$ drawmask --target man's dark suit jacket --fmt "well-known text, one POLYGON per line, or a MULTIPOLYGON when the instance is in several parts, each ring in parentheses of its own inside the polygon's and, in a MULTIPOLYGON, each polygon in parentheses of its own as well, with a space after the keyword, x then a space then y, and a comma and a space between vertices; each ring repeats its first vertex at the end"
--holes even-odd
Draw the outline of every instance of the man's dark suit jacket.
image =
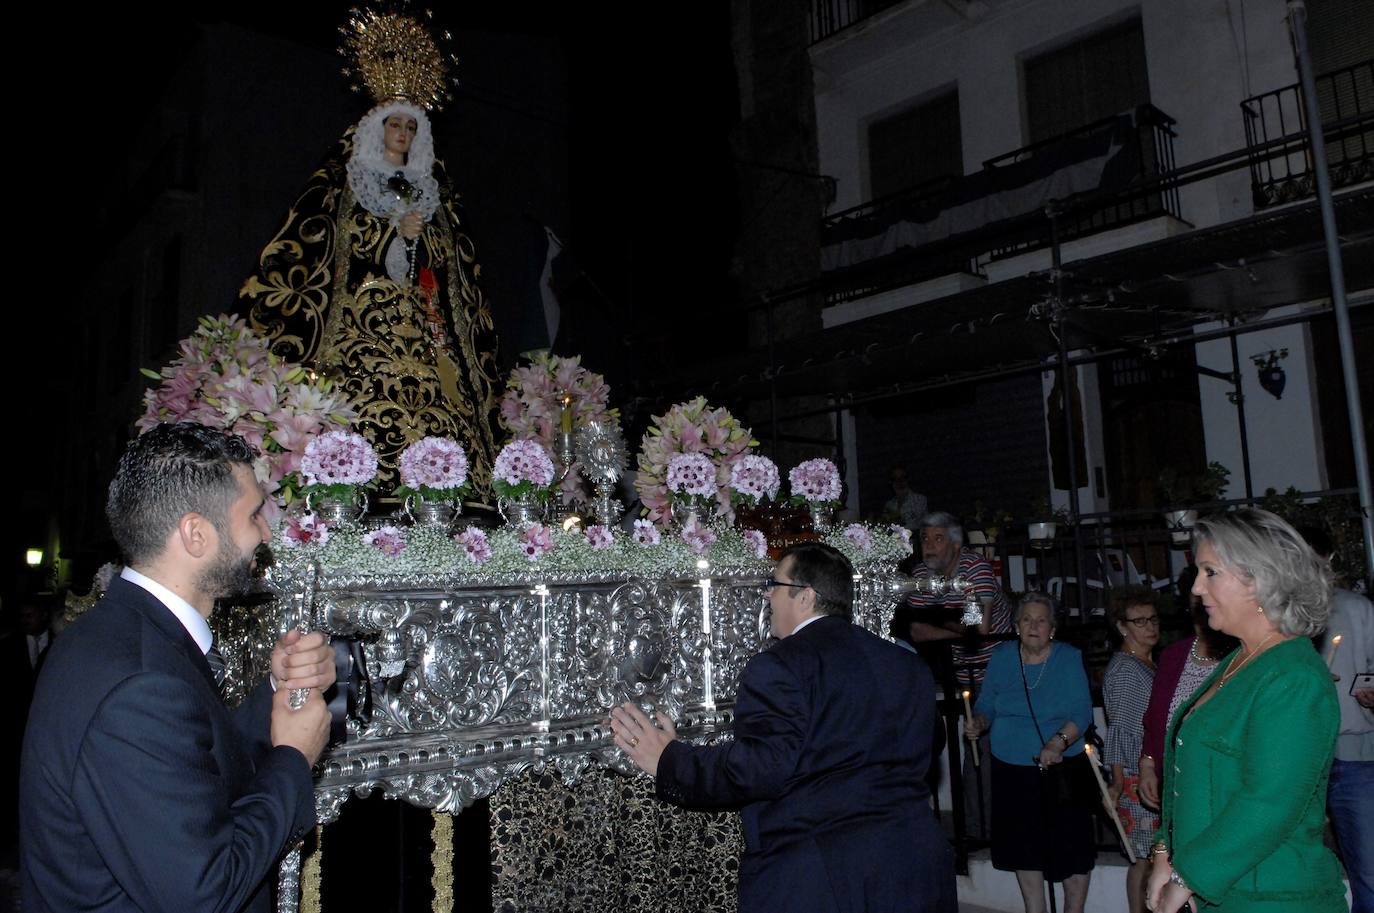
POLYGON ((269 875, 283 851, 315 824, 311 771, 300 751, 269 744, 271 689, 265 682, 232 714, 221 701, 204 655, 177 618, 151 594, 127 580, 115 579, 105 598, 54 641, 36 687, 23 750, 20 798, 22 897, 28 911, 165 911, 179 913, 273 909, 269 875))
POLYGON ((671 741, 659 761, 656 790, 663 800, 694 807, 742 806, 746 850, 740 865, 740 912, 895 913, 899 911, 953 911, 956 903, 952 851, 929 805, 925 776, 929 765, 936 710, 932 675, 920 658, 838 617, 822 617, 750 660, 741 677, 732 742, 704 748, 671 741))

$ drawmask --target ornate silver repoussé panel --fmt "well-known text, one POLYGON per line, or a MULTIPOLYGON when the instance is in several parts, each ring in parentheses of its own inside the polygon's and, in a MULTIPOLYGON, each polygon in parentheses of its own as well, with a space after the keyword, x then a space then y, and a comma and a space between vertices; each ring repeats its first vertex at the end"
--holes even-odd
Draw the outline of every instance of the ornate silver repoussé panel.
MULTIPOLYGON (((278 566, 271 581, 289 609, 284 623, 361 639, 373 696, 369 720, 349 720, 347 742, 329 750, 320 763, 316 796, 320 822, 331 823, 350 794, 366 795, 376 789, 423 807, 455 812, 493 792, 507 778, 552 765, 566 781, 575 782, 591 764, 631 773, 629 762, 612 744, 605 713, 627 699, 672 716, 684 738, 718 737, 730 729, 736 687, 745 662, 767 643, 768 613, 762 577, 754 572, 656 580, 567 573, 483 586, 431 576, 388 579, 321 574, 314 567, 278 566)), ((857 580, 855 623, 885 635, 898 575, 888 566, 866 566, 857 580)))

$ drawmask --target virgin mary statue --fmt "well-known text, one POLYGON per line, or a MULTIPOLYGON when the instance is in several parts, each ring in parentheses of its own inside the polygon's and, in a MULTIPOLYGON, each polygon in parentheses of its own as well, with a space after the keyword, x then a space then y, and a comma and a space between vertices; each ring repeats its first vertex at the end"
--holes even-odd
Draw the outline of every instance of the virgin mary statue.
MULTIPOLYGON (((441 162, 435 158, 433 137, 426 110, 440 96, 420 79, 390 72, 372 80, 363 66, 358 69, 379 103, 347 130, 289 210, 285 223, 260 255, 257 271, 240 288, 252 327, 272 340, 274 352, 315 369, 343 386, 359 408, 358 429, 372 441, 379 454, 379 478, 385 488, 395 483, 399 453, 409 444, 430 435, 452 438, 468 449, 473 497, 488 502, 499 389, 494 328, 490 308, 475 280, 480 271, 457 197, 441 162)), ((383 68, 401 57, 378 53, 383 68)))

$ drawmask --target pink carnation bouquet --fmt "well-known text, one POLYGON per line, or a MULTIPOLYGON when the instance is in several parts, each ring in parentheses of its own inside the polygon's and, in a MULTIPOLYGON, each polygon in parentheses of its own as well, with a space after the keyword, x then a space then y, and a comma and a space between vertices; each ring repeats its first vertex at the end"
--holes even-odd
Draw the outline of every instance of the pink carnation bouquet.
POLYGON ((680 454, 700 454, 709 460, 714 469, 714 496, 718 503, 718 511, 729 520, 733 517, 728 488, 733 468, 757 443, 745 427, 725 409, 711 407, 703 396, 675 405, 662 416, 656 416, 642 441, 635 486, 651 520, 664 523, 670 515, 671 499, 668 476, 673 458, 680 454))
POLYGON ((790 502, 798 506, 809 503, 838 507, 842 489, 838 469, 832 461, 822 458, 817 458, 805 461, 792 469, 789 473, 789 483, 792 494, 790 502))
POLYGON ((332 431, 312 438, 306 446, 301 463, 301 472, 306 483, 302 491, 332 497, 351 497, 359 489, 370 485, 376 478, 378 466, 377 456, 370 443, 360 434, 350 431, 332 431))
POLYGON ((462 499, 468 491, 468 460, 463 447, 450 439, 428 435, 407 447, 399 457, 399 470, 402 483, 396 490, 397 496, 417 495, 429 501, 452 501, 462 499))
POLYGON ((271 353, 269 341, 253 332, 241 318, 222 314, 217 317, 201 316, 196 332, 179 344, 177 358, 157 372, 144 368, 141 373, 160 383, 144 393, 144 412, 135 425, 142 434, 161 422, 193 421, 242 436, 260 452, 253 470, 280 507, 292 504, 301 494, 300 468, 308 442, 322 433, 348 428, 357 416, 355 408, 342 389, 271 353))
POLYGON ((716 467, 706 455, 701 453, 685 453, 675 455, 670 459, 666 480, 666 485, 672 500, 687 503, 703 504, 717 495, 716 474, 716 467))
POLYGON ((498 454, 493 467, 493 488, 498 496, 511 499, 531 496, 541 501, 547 500, 552 493, 551 489, 555 474, 554 463, 536 439, 519 439, 506 444, 498 454))
POLYGON ((779 471, 775 463, 769 458, 755 454, 747 454, 733 465, 729 482, 732 501, 745 504, 756 505, 765 500, 776 500, 781 483, 779 471))

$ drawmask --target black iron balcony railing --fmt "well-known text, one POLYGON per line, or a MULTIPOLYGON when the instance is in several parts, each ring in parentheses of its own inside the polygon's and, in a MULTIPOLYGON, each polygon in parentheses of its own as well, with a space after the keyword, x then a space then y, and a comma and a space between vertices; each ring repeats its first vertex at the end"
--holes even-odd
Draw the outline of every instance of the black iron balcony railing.
MULTIPOLYGON (((1136 108, 1130 129, 1119 130, 1120 115, 1103 119, 1066 134, 1042 141, 984 162, 984 169, 1008 167, 1043 156, 1078 141, 1114 131, 1113 144, 1120 142, 1120 149, 1107 163, 1102 176, 1102 189, 1117 189, 1108 203, 1102 207, 1070 211, 1059 224, 1060 240, 1064 241, 1149 218, 1165 213, 1181 218, 1177 187, 1140 189, 1175 168, 1174 141, 1176 120, 1151 105, 1145 104, 1136 108)), ((1049 237, 1045 231, 1033 228, 1024 239, 990 250, 992 260, 1048 245, 1049 237)))
MULTIPOLYGON (((1248 98, 1240 104, 1246 132, 1254 204, 1257 209, 1287 203, 1314 195, 1315 189, 1312 156, 1299 83, 1248 98)), ((1318 75, 1315 80, 1331 184, 1336 189, 1374 179, 1374 58, 1351 66, 1318 75)))
POLYGON ((871 16, 880 11, 896 5, 901 0, 811 0, 810 27, 811 40, 813 44, 827 37, 871 16))
POLYGON ((1078 195, 1092 195, 1091 204, 1063 205, 1057 228, 1062 241, 1166 213, 1180 217, 1177 189, 1170 185, 1161 190, 1157 179, 1175 168, 1173 119, 1149 104, 983 162, 983 169, 970 175, 937 179, 832 215, 822 222, 823 269, 834 278, 827 296, 831 304, 957 272, 972 272, 977 257, 1000 258, 1051 244, 1051 229, 1045 206, 1078 195))

